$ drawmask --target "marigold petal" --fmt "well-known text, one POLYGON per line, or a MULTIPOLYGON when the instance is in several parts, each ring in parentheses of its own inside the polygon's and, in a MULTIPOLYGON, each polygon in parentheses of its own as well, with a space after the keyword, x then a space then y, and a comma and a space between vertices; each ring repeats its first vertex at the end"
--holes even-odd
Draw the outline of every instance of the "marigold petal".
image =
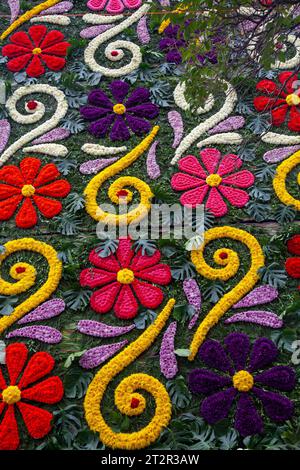
POLYGON ((283 395, 279 394, 269 391, 262 390, 255 387, 252 391, 261 401, 263 405, 264 411, 269 418, 274 422, 281 423, 291 418, 294 412, 294 407, 293 402, 283 395))
POLYGON ((62 211, 62 203, 59 201, 52 199, 36 195, 35 196, 34 194, 33 199, 37 207, 41 213, 44 217, 49 219, 52 218, 57 215, 62 211))
POLYGON ((7 64, 7 68, 12 72, 18 72, 22 70, 27 65, 32 56, 31 52, 30 54, 25 54, 21 56, 11 59, 7 64))
POLYGON ((30 359, 25 369, 20 381, 18 385, 20 389, 23 389, 32 383, 37 381, 45 376, 51 372, 54 367, 55 363, 54 359, 49 353, 42 351, 43 352, 38 352, 33 355, 30 359))
POLYGON ((26 72, 29 77, 31 77, 35 78, 39 77, 45 73, 45 69, 38 55, 33 55, 32 59, 29 65, 26 69, 26 72))
POLYGON ((34 186, 37 188, 50 182, 54 180, 59 176, 60 176, 60 173, 58 169, 55 164, 51 163, 47 164, 43 167, 34 181, 34 186))
POLYGON ((34 47, 34 46, 27 33, 23 31, 20 31, 15 33, 10 37, 10 41, 14 44, 29 48, 31 51, 34 47))
POLYGON ((63 180, 58 180, 45 186, 40 187, 36 189, 36 194, 40 194, 45 196, 54 197, 58 197, 62 198, 68 195, 71 190, 71 187, 70 183, 66 180, 61 179, 63 180))
POLYGON ((16 195, 2 201, 0 201, 0 220, 4 221, 5 220, 9 220, 14 214, 23 198, 23 196, 21 195, 16 195))
POLYGON ((0 169, 0 180, 4 182, 13 186, 22 187, 24 184, 24 180, 20 170, 17 166, 13 165, 8 165, 0 169))
POLYGON ((20 228, 27 229, 25 228, 30 228, 37 224, 38 220, 37 214, 34 206, 31 199, 27 197, 26 197, 23 202, 19 211, 17 214, 16 219, 16 225, 20 228))
POLYGON ((137 254, 135 254, 134 258, 133 258, 131 263, 130 268, 137 272, 144 269, 149 268, 155 265, 160 261, 161 257, 159 250, 156 250, 152 255, 142 254, 142 249, 140 249, 137 254))
POLYGON ((18 428, 15 416, 14 409, 14 405, 9 405, 0 425, 0 450, 16 450, 18 447, 20 442, 18 428))
POLYGON ((298 77, 297 73, 289 71, 287 71, 279 74, 278 78, 281 84, 285 86, 284 87, 288 94, 291 94, 295 92, 295 87, 293 87, 294 82, 296 82, 298 78, 298 77))
POLYGON ((21 392, 21 398, 43 403, 52 404, 59 402, 62 398, 64 393, 63 385, 61 380, 58 376, 53 376, 37 384, 30 388, 26 389, 21 392))
POLYGON ((66 42, 61 42, 59 43, 46 48, 43 47, 42 50, 42 60, 44 55, 45 54, 52 54, 56 56, 58 56, 65 57, 68 49, 70 47, 70 43, 66 42))
POLYGON ((6 351, 6 365, 7 367, 11 385, 15 384, 27 360, 28 354, 28 350, 25 344, 21 343, 14 343, 7 346, 6 351))
POLYGON ((50 412, 29 404, 21 402, 17 402, 17 406, 21 414, 27 429, 31 437, 35 439, 39 439, 43 437, 49 433, 51 429, 51 422, 54 416, 50 412))
POLYGON ((42 25, 33 25, 28 29, 29 36, 33 41, 35 47, 40 47, 42 39, 44 38, 47 32, 47 30, 46 26, 42 25))
POLYGON ((279 126, 283 124, 286 118, 287 114, 287 112, 289 108, 287 104, 283 104, 274 109, 271 110, 272 124, 275 126, 279 126))
POLYGON ((0 183, 0 201, 3 200, 10 198, 12 196, 21 194, 21 192, 20 188, 0 183))
POLYGON ((31 54, 31 50, 28 50, 28 48, 20 46, 17 46, 13 44, 6 44, 2 49, 2 54, 4 57, 8 57, 9 59, 17 57, 22 56, 25 54, 31 54))
POLYGON ((33 182, 41 166, 41 162, 39 159, 32 157, 28 157, 23 159, 20 163, 20 169, 22 173, 25 185, 26 184, 33 184, 33 182))
POLYGON ((57 30, 52 30, 48 32, 40 45, 40 47, 43 51, 46 48, 53 46, 53 45, 61 42, 64 41, 65 37, 63 33, 57 30))
POLYGON ((56 56, 53 56, 43 53, 40 56, 42 61, 45 62, 45 63, 50 70, 57 71, 58 71, 65 67, 66 61, 64 58, 56 56))

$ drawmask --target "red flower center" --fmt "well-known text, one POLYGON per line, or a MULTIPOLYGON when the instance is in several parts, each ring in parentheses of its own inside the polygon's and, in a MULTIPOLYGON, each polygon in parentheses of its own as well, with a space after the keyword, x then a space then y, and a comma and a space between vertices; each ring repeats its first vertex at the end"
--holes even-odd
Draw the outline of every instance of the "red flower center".
POLYGON ((38 104, 36 101, 32 100, 27 102, 27 106, 29 110, 33 110, 36 109, 36 108, 38 104))
POLYGON ((135 409, 136 408, 139 406, 140 400, 136 398, 132 398, 131 403, 131 408, 135 409))
POLYGON ((123 189, 119 191, 118 190, 117 195, 119 197, 126 197, 128 195, 128 191, 123 189))
POLYGON ((24 267, 17 267, 16 269, 16 273, 20 274, 26 271, 26 268, 24 267))
POLYGON ((219 255, 221 259, 227 259, 228 258, 228 254, 225 252, 221 252, 223 253, 219 253, 221 254, 219 255))
POLYGON ((111 56, 115 57, 119 55, 118 51, 114 50, 112 51, 111 52, 111 56))

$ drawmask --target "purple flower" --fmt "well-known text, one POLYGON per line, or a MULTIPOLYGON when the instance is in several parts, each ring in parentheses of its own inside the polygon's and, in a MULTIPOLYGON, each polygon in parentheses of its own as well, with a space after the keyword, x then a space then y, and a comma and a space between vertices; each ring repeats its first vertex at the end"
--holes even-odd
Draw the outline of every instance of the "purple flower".
POLYGON ((260 371, 273 363, 278 355, 278 349, 272 341, 266 338, 259 338, 254 343, 252 349, 247 335, 240 333, 231 333, 224 340, 224 347, 216 340, 206 340, 199 350, 199 357, 207 366, 224 373, 218 373, 205 369, 194 369, 189 376, 189 388, 193 393, 206 395, 201 405, 200 412, 204 419, 211 425, 227 417, 233 404, 236 403, 235 421, 234 426, 243 437, 263 432, 263 420, 256 408, 257 401, 261 402, 264 412, 271 420, 277 423, 281 423, 291 418, 294 408, 292 401, 282 394, 269 390, 269 388, 284 392, 291 391, 295 386, 295 371, 290 366, 275 366, 261 372, 260 371))
POLYGON ((110 83, 110 89, 114 102, 100 89, 94 90, 89 93, 88 100, 88 105, 82 107, 80 111, 84 118, 90 121, 89 132, 98 138, 102 138, 109 134, 111 141, 126 141, 131 137, 130 131, 139 136, 140 136, 150 131, 151 127, 149 120, 154 119, 159 113, 159 107, 149 101, 150 93, 148 89, 140 87, 135 89, 127 98, 129 90, 129 86, 125 81, 117 80, 110 83))

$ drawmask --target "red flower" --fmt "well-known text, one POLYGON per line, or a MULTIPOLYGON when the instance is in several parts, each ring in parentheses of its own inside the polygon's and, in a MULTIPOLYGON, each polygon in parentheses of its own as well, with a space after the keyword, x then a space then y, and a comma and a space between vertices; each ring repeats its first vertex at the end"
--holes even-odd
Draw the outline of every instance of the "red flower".
POLYGON ((273 81, 265 79, 259 82, 256 87, 258 91, 262 92, 267 96, 259 96, 254 98, 254 103, 255 109, 259 112, 271 110, 272 125, 279 126, 284 123, 288 115, 288 128, 292 131, 300 132, 300 95, 298 90, 296 90, 295 85, 298 79, 298 75, 293 72, 281 72, 278 77, 280 84, 278 85, 273 81))
POLYGON ((61 212, 62 208, 61 202, 51 198, 54 197, 63 198, 70 192, 71 188, 70 184, 65 179, 57 179, 60 175, 57 167, 53 163, 47 164, 41 169, 41 162, 38 158, 26 157, 20 163, 20 168, 13 165, 8 165, 0 169, 0 183, 2 180, 5 184, 0 184, 0 220, 7 220, 11 218, 17 210, 18 206, 22 203, 16 217, 16 225, 21 228, 30 228, 37 224, 37 214, 35 204, 44 217, 51 218, 61 212))
POLYGON ((26 72, 29 77, 39 77, 45 73, 45 65, 51 70, 56 71, 60 70, 66 65, 65 57, 70 43, 64 41, 65 37, 60 31, 56 30, 48 31, 44 25, 36 25, 29 28, 28 34, 23 31, 17 32, 10 37, 11 44, 5 45, 2 49, 2 55, 6 56, 10 59, 7 64, 7 68, 13 72, 18 72, 22 70, 26 67, 26 72))
MULTIPOLYGON (((291 257, 286 260, 285 267, 287 272, 289 276, 296 279, 300 279, 300 257, 291 257)), ((300 235, 294 235, 289 241, 288 239, 287 245, 288 251, 292 254, 296 255, 300 255, 300 235)), ((299 291, 300 290, 300 286, 298 286, 299 291)))
POLYGON ((169 266, 159 263, 161 257, 160 253, 157 249, 152 256, 142 255, 140 249, 138 253, 135 253, 131 246, 132 242, 128 239, 120 239, 116 253, 102 259, 94 249, 90 254, 89 261, 97 267, 82 270, 80 277, 80 285, 93 288, 102 286, 92 294, 90 302, 92 308, 97 312, 102 314, 106 313, 113 308, 117 317, 123 319, 130 319, 136 316, 138 311, 138 299, 144 307, 152 309, 157 308, 163 300, 163 292, 159 287, 149 284, 149 282, 161 285, 167 285, 171 280, 171 272, 169 266), (144 283, 140 280, 149 281, 144 283))
POLYGON ((8 371, 9 383, 5 379, 0 368, 0 389, 1 391, 0 412, 3 417, 0 426, 0 450, 14 450, 18 448, 20 439, 18 429, 15 413, 15 407, 22 417, 30 436, 35 439, 40 439, 50 432, 53 415, 48 411, 30 404, 29 402, 37 402, 49 404, 53 404, 58 402, 62 399, 64 391, 62 382, 60 378, 55 376, 39 381, 51 372, 55 364, 53 357, 49 354, 45 352, 38 352, 33 355, 29 361, 23 373, 20 377, 28 357, 28 350, 24 343, 15 343, 9 345, 6 349, 6 366, 8 371))

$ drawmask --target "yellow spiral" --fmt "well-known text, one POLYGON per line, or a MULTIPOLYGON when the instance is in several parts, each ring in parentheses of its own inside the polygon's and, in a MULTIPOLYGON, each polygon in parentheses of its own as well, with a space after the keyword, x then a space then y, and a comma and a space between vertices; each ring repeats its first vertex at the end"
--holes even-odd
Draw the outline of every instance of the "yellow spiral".
POLYGON ((137 432, 129 433, 120 433, 113 431, 105 421, 101 411, 101 403, 105 392, 110 382, 123 370, 145 351, 149 348, 161 331, 170 316, 175 303, 175 299, 170 299, 156 319, 138 338, 106 364, 95 376, 88 388, 84 402, 85 416, 91 430, 98 432, 101 441, 110 448, 131 450, 145 448, 155 441, 159 436, 163 428, 167 426, 171 418, 171 404, 169 396, 163 384, 153 377, 142 373, 130 375, 121 381, 115 391, 115 404, 122 413, 130 416, 142 414, 146 406, 146 399, 140 394, 135 391, 139 389, 146 391, 152 395, 156 404, 155 413, 149 424, 137 432), (137 404, 136 409, 131 406, 133 398, 137 404))
POLYGON ((46 1, 41 3, 35 6, 30 10, 26 12, 17 19, 1 34, 0 39, 0 40, 4 40, 8 35, 24 23, 28 21, 32 18, 37 15, 41 12, 53 6, 61 1, 62 0, 48 0, 46 1))
POLYGON ((254 236, 243 230, 228 226, 223 226, 210 229, 204 233, 204 241, 201 247, 197 250, 192 251, 191 258, 199 274, 208 279, 213 280, 220 279, 225 281, 236 275, 239 269, 240 263, 238 253, 229 248, 219 249, 214 253, 214 261, 223 268, 215 268, 208 265, 204 258, 204 251, 207 244, 215 240, 223 238, 227 238, 239 241, 249 248, 251 265, 248 271, 238 284, 229 292, 225 294, 209 312, 203 320, 195 333, 190 346, 190 353, 189 360, 193 360, 199 348, 205 339, 210 330, 230 308, 250 291, 259 280, 258 270, 264 266, 264 255, 261 246, 254 236))
MULTIPOLYGON (((276 169, 276 173, 273 179, 273 185, 275 192, 279 199, 283 204, 288 205, 294 206, 297 211, 300 211, 300 201, 289 194, 286 187, 286 180, 288 175, 296 166, 300 164, 300 151, 298 151, 281 163, 276 169)), ((300 186, 300 172, 297 176, 297 182, 300 186)))
POLYGON ((149 211, 151 206, 150 202, 153 195, 149 186, 144 182, 138 178, 129 176, 119 178, 112 183, 108 191, 108 195, 113 203, 120 204, 124 202, 130 202, 133 195, 131 191, 127 189, 127 195, 123 198, 118 197, 118 192, 125 189, 127 186, 135 188, 138 192, 140 196, 140 202, 137 207, 125 214, 118 215, 103 211, 97 204, 97 195, 104 182, 129 166, 142 155, 144 151, 148 148, 154 139, 159 129, 159 126, 155 126, 146 138, 132 150, 119 160, 103 170, 92 179, 87 186, 84 192, 86 203, 86 209, 89 215, 94 219, 105 223, 109 225, 127 225, 134 221, 137 222, 143 219, 149 211))
MULTIPOLYGON (((4 246, 4 251, 0 256, 0 268, 5 260, 12 254, 24 250, 39 253, 45 257, 49 265, 48 277, 46 281, 37 291, 15 308, 9 316, 5 316, 0 319, 0 333, 3 333, 6 329, 33 309, 49 298, 58 286, 62 273, 62 263, 59 259, 57 253, 54 248, 47 244, 31 238, 24 238, 7 242, 4 246)), ((28 263, 20 262, 16 262, 10 269, 9 275, 18 282, 13 283, 6 281, 0 276, 0 295, 16 295, 28 291, 35 283, 37 274, 35 267, 28 263)))

